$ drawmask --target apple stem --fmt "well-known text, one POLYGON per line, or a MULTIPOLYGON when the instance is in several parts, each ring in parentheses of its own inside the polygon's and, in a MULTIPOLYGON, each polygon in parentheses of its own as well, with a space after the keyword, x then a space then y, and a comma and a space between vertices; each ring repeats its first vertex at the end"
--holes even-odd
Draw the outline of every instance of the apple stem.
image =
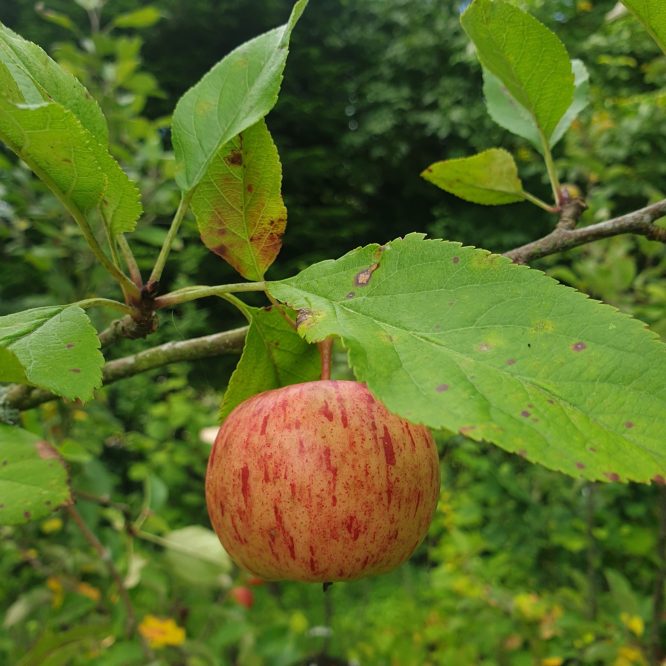
POLYGON ((321 358, 321 380, 330 380, 331 376, 331 358, 333 341, 333 337, 329 337, 318 343, 318 346, 321 358))
POLYGON ((323 590, 324 593, 328 591, 328 590, 333 584, 333 582, 324 582, 322 586, 323 590))

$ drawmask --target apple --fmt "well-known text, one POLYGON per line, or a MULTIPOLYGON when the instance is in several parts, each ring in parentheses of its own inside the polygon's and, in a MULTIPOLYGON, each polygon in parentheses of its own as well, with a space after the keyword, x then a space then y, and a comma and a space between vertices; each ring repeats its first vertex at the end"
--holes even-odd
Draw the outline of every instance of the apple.
POLYGON ((233 588, 229 591, 230 596, 240 605, 245 607, 249 609, 253 607, 254 601, 254 596, 252 591, 248 587, 242 586, 238 586, 233 588))
POLYGON ((238 565, 262 579, 326 582, 349 580, 389 571, 407 560, 426 534, 439 496, 439 465, 435 444, 427 428, 411 423, 389 412, 364 384, 352 381, 324 380, 288 386, 258 394, 237 406, 225 420, 212 447, 206 475, 206 501, 211 523, 227 552, 238 565))

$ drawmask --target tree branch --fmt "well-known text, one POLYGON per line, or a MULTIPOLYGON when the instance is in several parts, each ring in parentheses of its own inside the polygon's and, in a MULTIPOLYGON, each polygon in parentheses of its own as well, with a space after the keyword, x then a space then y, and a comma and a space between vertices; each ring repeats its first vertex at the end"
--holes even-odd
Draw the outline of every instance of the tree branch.
POLYGON ((643 235, 652 240, 656 240, 666 243, 666 229, 655 226, 654 222, 666 214, 666 199, 643 208, 607 221, 580 228, 571 228, 570 218, 566 218, 567 224, 561 224, 549 234, 542 238, 503 253, 515 263, 525 264, 535 259, 554 254, 585 244, 605 238, 628 233, 643 235))
MULTIPOLYGON (((118 359, 106 363, 102 371, 103 384, 106 385, 131 376, 176 362, 197 360, 225 354, 241 353, 247 330, 247 326, 223 332, 183 341, 171 342, 118 359)), ((21 411, 33 408, 42 403, 61 398, 47 390, 21 385, 11 385, 7 390, 4 402, 6 406, 21 411)))

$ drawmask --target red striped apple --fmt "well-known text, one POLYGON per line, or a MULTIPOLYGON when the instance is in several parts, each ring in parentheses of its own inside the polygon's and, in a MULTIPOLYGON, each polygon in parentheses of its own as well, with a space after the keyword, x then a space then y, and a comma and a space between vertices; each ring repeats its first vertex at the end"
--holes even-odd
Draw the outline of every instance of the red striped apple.
POLYGON ((361 382, 324 380, 294 385, 258 394, 234 408, 220 429, 211 452, 206 477, 206 501, 211 522, 222 543, 235 562, 253 574, 268 580, 291 580, 319 582, 350 580, 391 570, 408 559, 427 532, 439 494, 439 468, 436 447, 427 428, 413 424, 389 412, 361 382))

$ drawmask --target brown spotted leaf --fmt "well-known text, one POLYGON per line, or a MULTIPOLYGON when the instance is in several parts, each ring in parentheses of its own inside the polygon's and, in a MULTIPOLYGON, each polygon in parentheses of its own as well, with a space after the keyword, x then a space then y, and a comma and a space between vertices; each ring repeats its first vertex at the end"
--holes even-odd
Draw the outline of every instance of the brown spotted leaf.
POLYGON ((100 343, 96 331, 83 309, 75 305, 65 306, 47 306, 0 317, 0 382, 20 382, 47 389, 66 398, 86 400, 92 397, 93 390, 101 385, 101 369, 105 360, 99 350, 100 343))
POLYGON ((372 245, 352 251, 336 261, 327 261, 311 266, 293 278, 268 284, 271 295, 301 312, 299 331, 308 341, 319 341, 336 334, 344 340, 354 372, 392 411, 415 422, 460 432, 474 439, 488 441, 552 469, 592 480, 658 482, 666 478, 666 348, 645 325, 542 274, 486 251, 412 234, 382 246, 372 245))
POLYGON ((44 517, 60 506, 71 501, 67 471, 63 462, 55 449, 36 435, 17 427, 0 424, 0 525, 15 525, 44 517))
POLYGON ((262 120, 230 140, 214 157, 193 196, 191 204, 204 244, 224 259, 244 277, 250 280, 262 280, 265 272, 275 259, 281 248, 281 239, 285 229, 287 212, 281 196, 282 173, 278 152, 264 121, 262 120))

